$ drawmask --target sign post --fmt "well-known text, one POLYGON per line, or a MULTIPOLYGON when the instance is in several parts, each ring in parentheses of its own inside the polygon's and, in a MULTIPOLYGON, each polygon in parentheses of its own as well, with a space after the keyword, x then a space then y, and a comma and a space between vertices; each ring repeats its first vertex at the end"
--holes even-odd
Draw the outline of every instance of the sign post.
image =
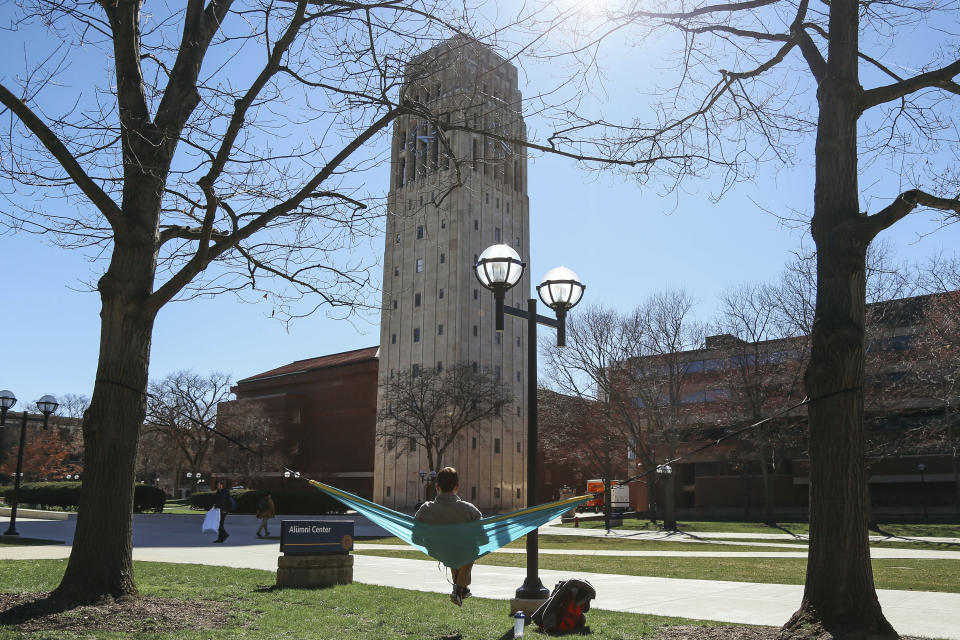
POLYGON ((353 548, 354 521, 296 520, 282 520, 281 525, 281 536, 280 551, 284 554, 278 558, 277 586, 328 586, 338 584, 351 584, 353 580, 353 556, 349 553, 353 548))

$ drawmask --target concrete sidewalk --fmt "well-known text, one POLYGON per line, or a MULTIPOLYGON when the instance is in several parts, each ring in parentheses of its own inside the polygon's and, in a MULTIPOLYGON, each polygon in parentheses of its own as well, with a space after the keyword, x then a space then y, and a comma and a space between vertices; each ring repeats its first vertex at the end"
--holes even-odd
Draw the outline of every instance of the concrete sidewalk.
MULTIPOLYGON (((776 626, 783 624, 800 605, 803 587, 799 585, 764 584, 706 580, 673 579, 580 572, 576 573, 541 570, 541 580, 549 589, 560 579, 576 576, 590 580, 597 590, 596 608, 627 612, 776 626)), ((258 523, 252 516, 229 516, 226 526, 232 535, 224 545, 211 544, 212 535, 199 532, 199 519, 177 521, 160 518, 134 518, 134 556, 135 560, 213 565, 276 571, 279 548, 277 540, 258 540, 252 536, 258 523)), ((881 590, 877 591, 886 616, 901 634, 925 637, 960 640, 960 594, 951 593, 881 590)), ((445 572, 437 562, 361 555, 355 555, 355 578, 357 582, 446 594, 451 589, 445 572)), ((479 597, 509 600, 525 578, 525 568, 478 566, 474 570, 472 590, 479 597)), ((23 537, 71 540, 74 521, 24 521, 17 524, 23 537)), ((67 558, 71 549, 66 545, 48 546, 0 546, 0 559, 67 558)), ((915 553, 923 550, 889 550, 882 551, 915 553)), ((385 545, 363 545, 375 548, 389 548, 385 545)), ((955 552, 930 551, 947 554, 953 558, 955 552)), ((579 550, 555 550, 581 554, 579 550)), ((670 552, 687 556, 690 552, 670 552)))

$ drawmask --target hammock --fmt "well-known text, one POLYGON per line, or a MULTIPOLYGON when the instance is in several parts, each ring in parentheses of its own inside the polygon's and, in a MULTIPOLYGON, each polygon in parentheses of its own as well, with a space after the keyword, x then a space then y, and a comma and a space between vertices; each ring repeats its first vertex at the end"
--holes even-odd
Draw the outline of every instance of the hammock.
POLYGON ((470 563, 512 541, 525 535, 584 501, 592 499, 593 495, 578 496, 465 523, 451 524, 433 524, 417 521, 412 517, 377 504, 318 481, 308 480, 311 485, 365 516, 370 520, 404 541, 450 567, 457 568, 470 563))

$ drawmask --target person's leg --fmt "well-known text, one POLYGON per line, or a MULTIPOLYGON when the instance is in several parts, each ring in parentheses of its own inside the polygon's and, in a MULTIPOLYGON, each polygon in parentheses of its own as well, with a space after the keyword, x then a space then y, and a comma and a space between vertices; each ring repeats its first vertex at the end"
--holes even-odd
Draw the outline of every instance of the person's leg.
POLYGON ((218 532, 218 541, 221 542, 225 540, 229 535, 224 528, 224 524, 227 513, 224 509, 221 509, 220 516, 218 532))
POLYGON ((452 574, 454 582, 457 586, 464 588, 468 587, 471 583, 472 579, 472 571, 473 563, 469 563, 456 569, 452 569, 452 574))

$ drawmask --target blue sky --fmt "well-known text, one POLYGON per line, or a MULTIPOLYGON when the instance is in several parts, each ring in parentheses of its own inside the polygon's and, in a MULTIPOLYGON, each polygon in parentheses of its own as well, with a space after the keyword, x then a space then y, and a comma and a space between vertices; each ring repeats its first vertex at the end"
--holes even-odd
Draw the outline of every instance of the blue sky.
MULTIPOLYGON (((739 185, 716 205, 709 200, 713 182, 688 183, 682 192, 664 197, 655 183, 644 187, 608 174, 587 173, 561 158, 539 156, 530 161, 531 256, 527 257, 535 284, 548 269, 562 264, 575 270, 588 287, 583 301, 629 309, 648 295, 668 287, 684 287, 698 301, 700 318, 709 321, 721 290, 745 282, 774 279, 803 241, 802 231, 783 227, 777 218, 766 211, 809 210, 812 205, 812 173, 807 156, 798 167, 762 174, 756 183, 739 185)), ((88 262, 81 253, 50 247, 35 235, 0 235, 0 285, 5 305, 0 321, 0 388, 13 390, 22 401, 32 401, 46 393, 91 393, 95 375, 99 332, 99 300, 97 294, 79 290, 85 280, 95 280, 102 265, 88 262)), ((154 380, 181 369, 227 372, 237 379, 299 359, 374 345, 378 340, 378 317, 374 314, 348 321, 328 319, 322 312, 286 327, 270 317, 270 304, 243 304, 228 295, 166 305, 156 321, 150 375, 154 380)), ((936 228, 927 215, 918 214, 883 234, 901 259, 920 260, 939 252, 952 253, 960 244, 960 230, 955 226, 924 236, 936 228)), ((387 187, 385 167, 365 176, 368 190, 383 194, 387 187)), ((609 61, 611 74, 634 68, 626 55, 609 61)), ((621 81, 611 93, 612 101, 629 100, 627 84, 621 81)), ((521 89, 530 94, 544 78, 531 73, 521 89)), ((376 260, 382 254, 382 239, 362 249, 376 260)), ((0 79, 9 76, 10 50, 0 66, 0 79)), ((608 109, 623 109, 622 101, 608 109)))

